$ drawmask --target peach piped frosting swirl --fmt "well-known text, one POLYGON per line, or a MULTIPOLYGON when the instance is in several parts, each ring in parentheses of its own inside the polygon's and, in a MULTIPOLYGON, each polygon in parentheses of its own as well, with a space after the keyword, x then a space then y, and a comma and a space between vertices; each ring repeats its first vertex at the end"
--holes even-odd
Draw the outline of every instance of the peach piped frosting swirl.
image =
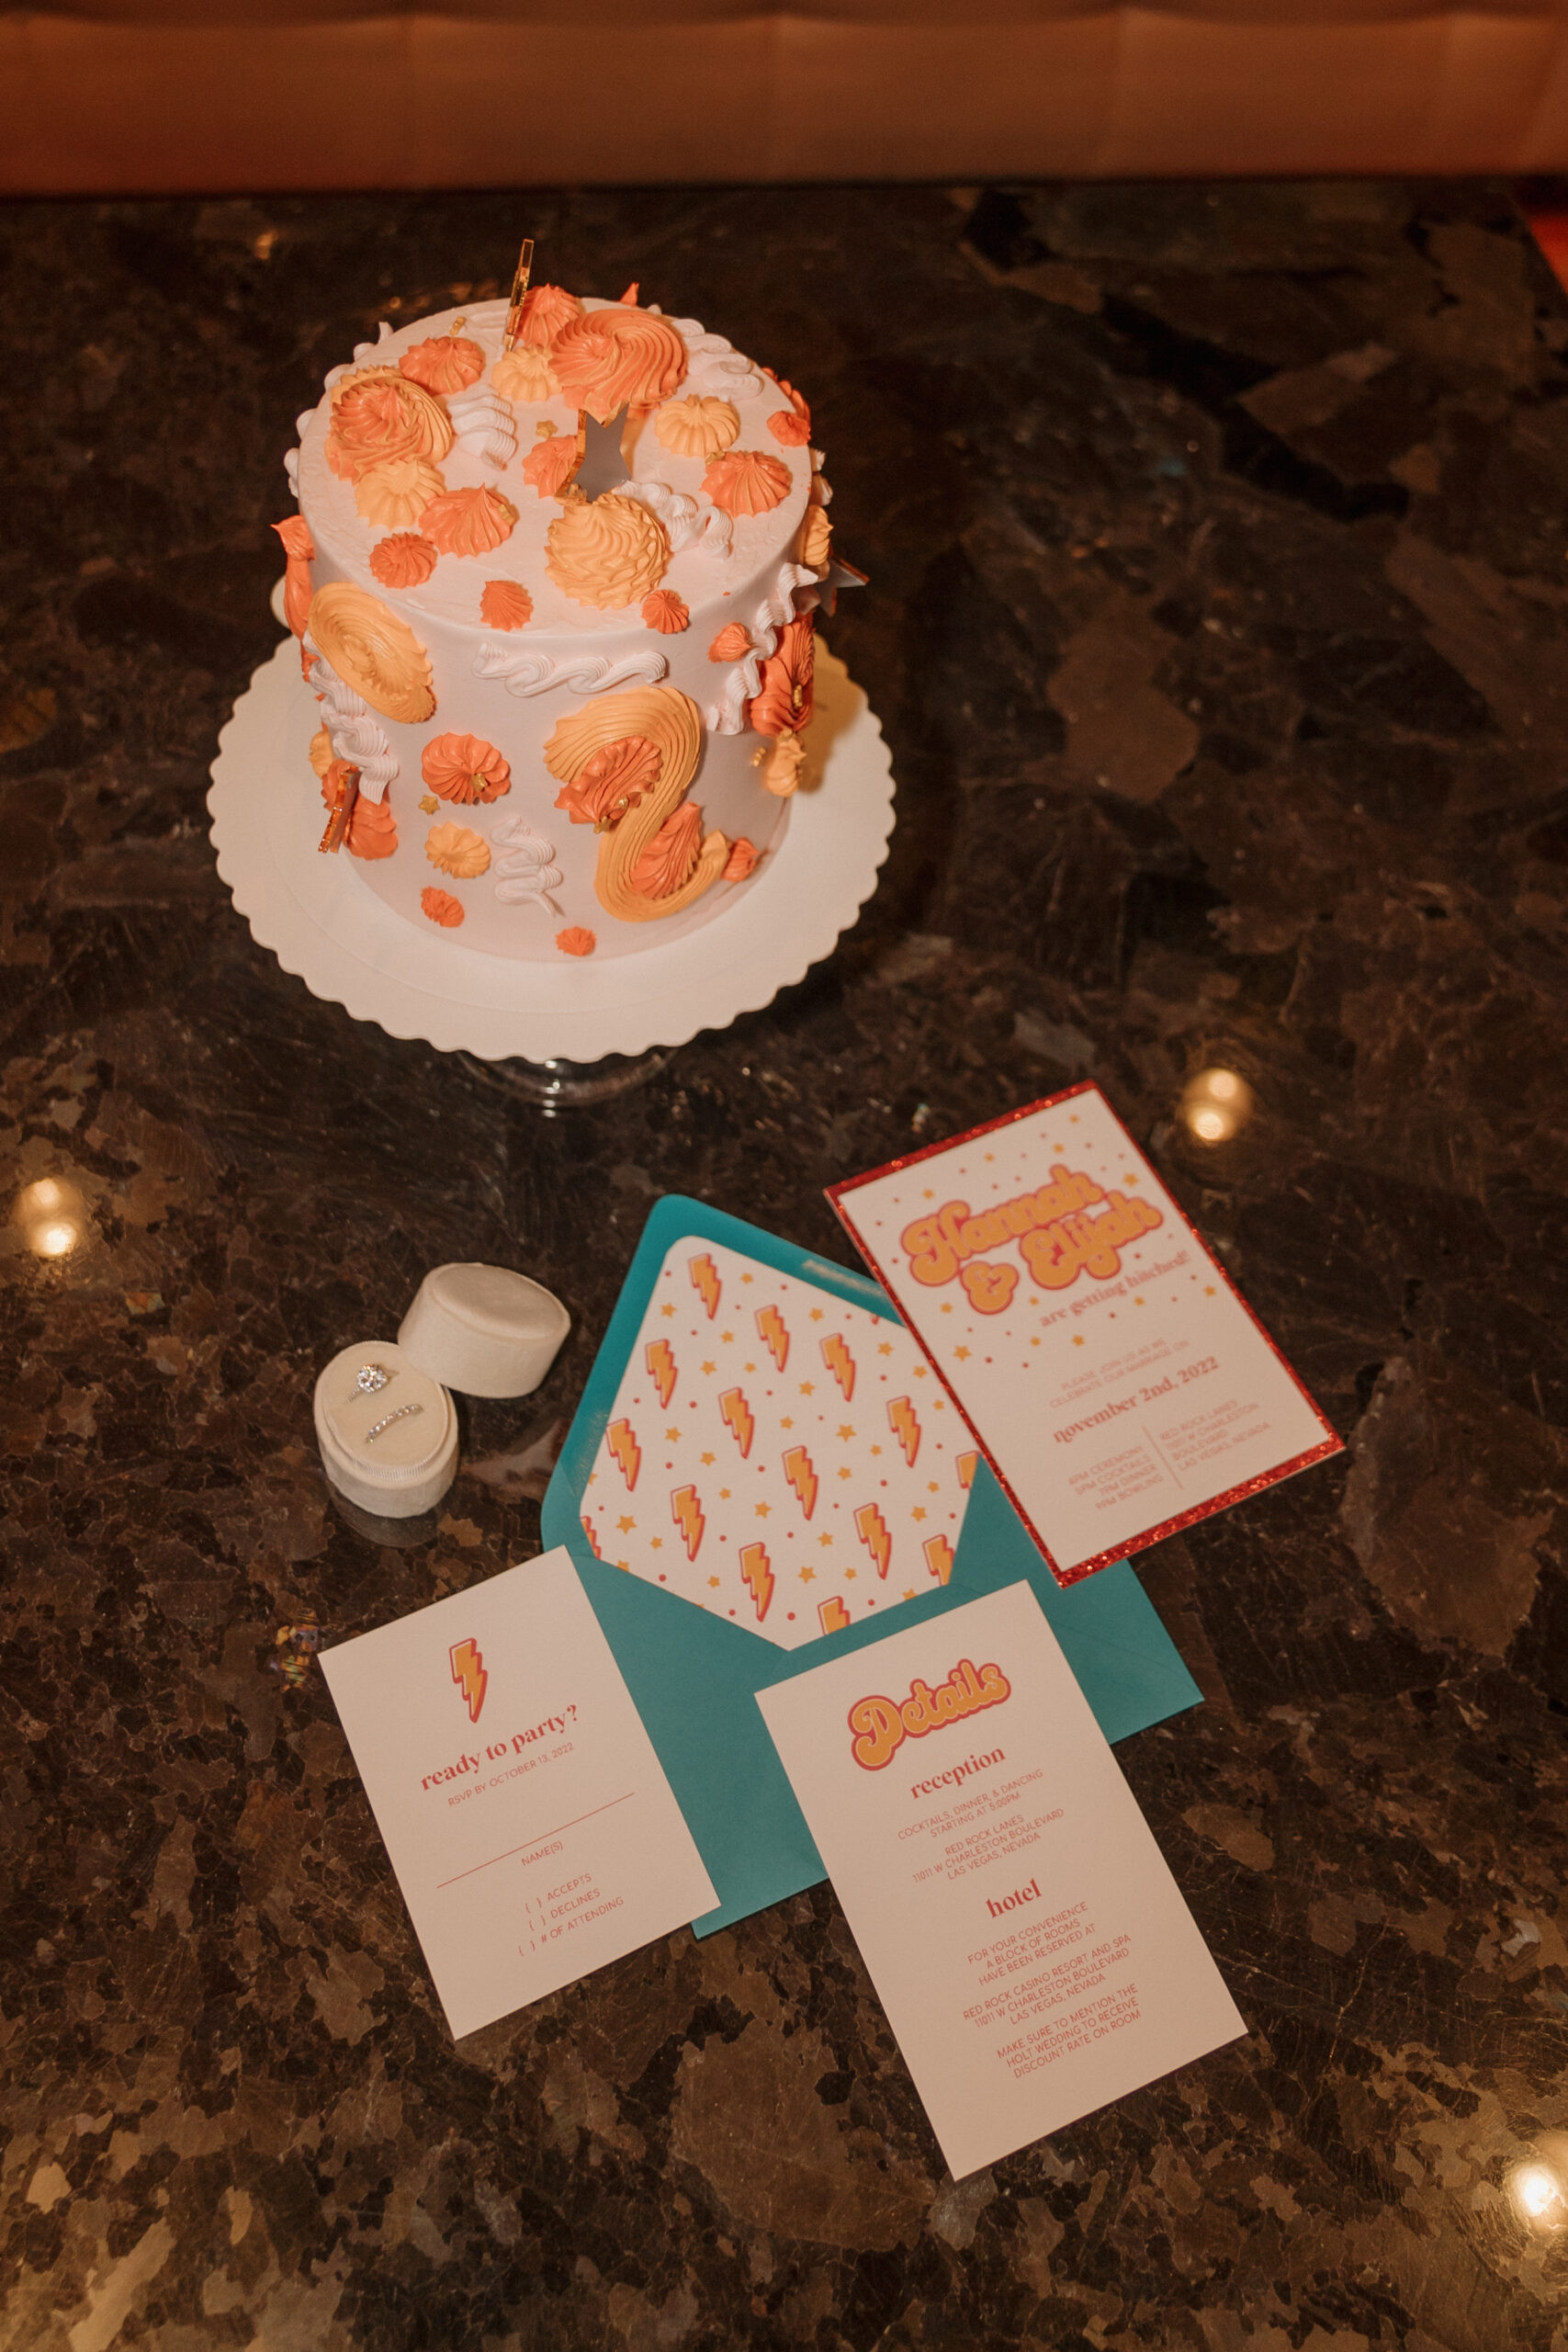
POLYGON ((491 384, 498 395, 521 404, 536 404, 559 395, 561 390, 545 349, 522 342, 496 360, 491 370, 491 384))
POLYGON ((581 300, 561 288, 548 283, 531 288, 521 305, 520 345, 547 350, 566 328, 584 314, 581 300))
POLYGON ((487 872, 491 862, 490 847, 478 832, 449 820, 433 828, 425 841, 425 856, 432 865, 456 878, 474 879, 487 872))
POLYGON ((681 400, 667 402, 657 412, 653 425, 660 444, 676 456, 711 459, 730 447, 739 435, 739 416, 731 403, 718 397, 692 394, 681 400))
POLYGON ((380 583, 394 588, 409 588, 424 583, 434 569, 438 552, 427 538, 416 532, 401 532, 380 540, 372 548, 368 560, 370 571, 380 583))
POLYGON ((430 503, 445 490, 445 480, 438 468, 422 457, 387 458, 362 474, 354 484, 355 509, 367 523, 396 532, 419 522, 430 503))
POLYGON ((459 391, 478 381, 486 362, 482 349, 468 337, 446 334, 428 338, 404 353, 398 362, 400 374, 435 395, 459 391))
POLYGON ((609 492, 594 501, 569 503, 547 533, 547 569, 553 582, 572 600, 599 609, 613 610, 638 602, 656 588, 671 559, 670 540, 660 521, 638 502, 609 492))
POLYGON ((441 798, 454 804, 488 803, 510 792, 511 766, 498 748, 478 736, 450 732, 428 741, 422 755, 422 776, 428 788, 441 798))
POLYGON ((411 628, 379 599, 353 582, 332 582, 315 592, 310 610, 309 634, 321 655, 344 682, 381 715, 401 724, 419 724, 434 714, 436 705, 428 654, 411 628))
POLYGON ((389 459, 423 458, 434 464, 446 458, 453 444, 454 429, 442 401, 390 367, 362 370, 341 380, 333 390, 326 453, 329 469, 341 479, 355 481, 369 469, 389 459))
POLYGON ((552 365, 564 391, 603 424, 626 406, 642 407, 667 401, 680 386, 687 368, 687 353, 680 334, 668 319, 618 304, 583 314, 558 335, 551 349, 552 365))
POLYGON ((731 449, 712 460, 704 478, 703 490, 716 506, 733 517, 761 514, 773 510, 787 497, 792 481, 788 467, 780 459, 760 451, 731 449))

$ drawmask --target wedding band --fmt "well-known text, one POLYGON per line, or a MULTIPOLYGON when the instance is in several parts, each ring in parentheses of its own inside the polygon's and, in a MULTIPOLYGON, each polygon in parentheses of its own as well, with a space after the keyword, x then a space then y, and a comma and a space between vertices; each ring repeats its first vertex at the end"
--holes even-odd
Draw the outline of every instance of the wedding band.
POLYGON ((370 1363, 361 1367, 356 1375, 355 1385, 356 1393, 374 1394, 388 1385, 392 1375, 379 1363, 370 1363))
POLYGON ((394 1423, 409 1417, 422 1413, 423 1409, 423 1405, 416 1402, 399 1408, 382 1419, 367 1432, 366 1442, 370 1442, 394 1423))

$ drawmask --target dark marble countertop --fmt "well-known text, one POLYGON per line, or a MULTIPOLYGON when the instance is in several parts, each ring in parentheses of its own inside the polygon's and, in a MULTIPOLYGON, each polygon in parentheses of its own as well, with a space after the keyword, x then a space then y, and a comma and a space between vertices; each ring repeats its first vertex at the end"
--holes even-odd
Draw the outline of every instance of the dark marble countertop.
POLYGON ((1520 2217, 1517 2168, 1568 2152, 1568 1090, 1563 1086, 1568 800, 1568 308, 1497 187, 1320 186, 764 190, 8 207, 0 216, 6 317, 0 713, 4 1230, 3 2346, 19 2352, 348 2352, 1095 2346, 1095 2352, 1478 2352, 1568 2342, 1568 2231, 1520 2217), (680 1188, 845 1259, 821 1185, 1089 1073, 1098 1077, 1346 1436, 1348 1453, 1141 1556, 1138 1566, 1208 1702, 1118 1752, 1251 2028, 1248 2039, 956 2187, 944 2169, 836 1903, 822 1887, 700 1944, 685 1932, 453 2048, 310 1647, 480 1578, 537 1548, 542 1476, 653 1198, 680 1188), (803 984, 615 1102, 548 1121, 490 1075, 320 1004, 254 945, 215 876, 203 802, 218 728, 276 634, 266 611, 293 416, 375 320, 495 290, 526 227, 551 277, 703 317, 807 388, 836 488, 840 544, 874 575, 829 632, 885 720, 901 790, 891 863, 858 931, 803 984), (464 1407, 466 1465, 438 1520, 400 1546, 355 1532, 329 1498, 311 1441, 313 1372, 355 1337, 389 1333, 428 1264, 468 1257, 516 1262, 568 1300, 574 1337, 536 1397, 464 1407), (1182 1124, 1182 1086, 1208 1064, 1246 1076, 1256 1114, 1213 1146, 1182 1124))

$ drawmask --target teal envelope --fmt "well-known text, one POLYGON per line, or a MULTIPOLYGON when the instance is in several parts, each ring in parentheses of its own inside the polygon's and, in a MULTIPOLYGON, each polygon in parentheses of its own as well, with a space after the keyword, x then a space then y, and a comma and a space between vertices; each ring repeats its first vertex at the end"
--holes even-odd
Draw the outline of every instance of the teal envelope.
POLYGON ((544 1543, 567 1545, 721 1901, 693 1925, 704 1936, 825 1878, 826 1872, 752 1696, 840 1653, 869 1646, 919 1614, 940 1613, 1021 1577, 1029 1580, 1107 1738, 1114 1742, 1201 1702, 1201 1694, 1127 1562, 1114 1563, 1063 1591, 983 1461, 979 1462, 949 1583, 898 1607, 881 1622, 858 1623, 790 1651, 596 1558, 580 1519, 581 1498, 658 1273, 671 1245, 686 1237, 716 1241, 894 1321, 898 1318, 874 1282, 693 1199, 667 1194, 651 1212, 543 1503, 544 1543))

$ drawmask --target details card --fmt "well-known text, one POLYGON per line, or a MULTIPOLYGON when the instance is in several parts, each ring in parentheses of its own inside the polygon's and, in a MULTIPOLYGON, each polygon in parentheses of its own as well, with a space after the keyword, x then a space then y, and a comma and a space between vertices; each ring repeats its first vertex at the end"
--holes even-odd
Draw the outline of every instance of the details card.
POLYGON ((1238 2037, 1247 2030, 1030 1587, 1019 1582, 758 1692, 759 1704, 953 2176, 959 2178, 1238 2037))
POLYGON ((716 1894, 567 1550, 559 1549, 322 1653, 321 1662, 454 2037, 463 2036, 686 1923, 716 1904, 716 1894))
POLYGON ((925 1351, 1059 1580, 1065 1584, 1337 1452, 1342 1443, 1091 1082, 829 1190, 836 1211, 925 1351))

